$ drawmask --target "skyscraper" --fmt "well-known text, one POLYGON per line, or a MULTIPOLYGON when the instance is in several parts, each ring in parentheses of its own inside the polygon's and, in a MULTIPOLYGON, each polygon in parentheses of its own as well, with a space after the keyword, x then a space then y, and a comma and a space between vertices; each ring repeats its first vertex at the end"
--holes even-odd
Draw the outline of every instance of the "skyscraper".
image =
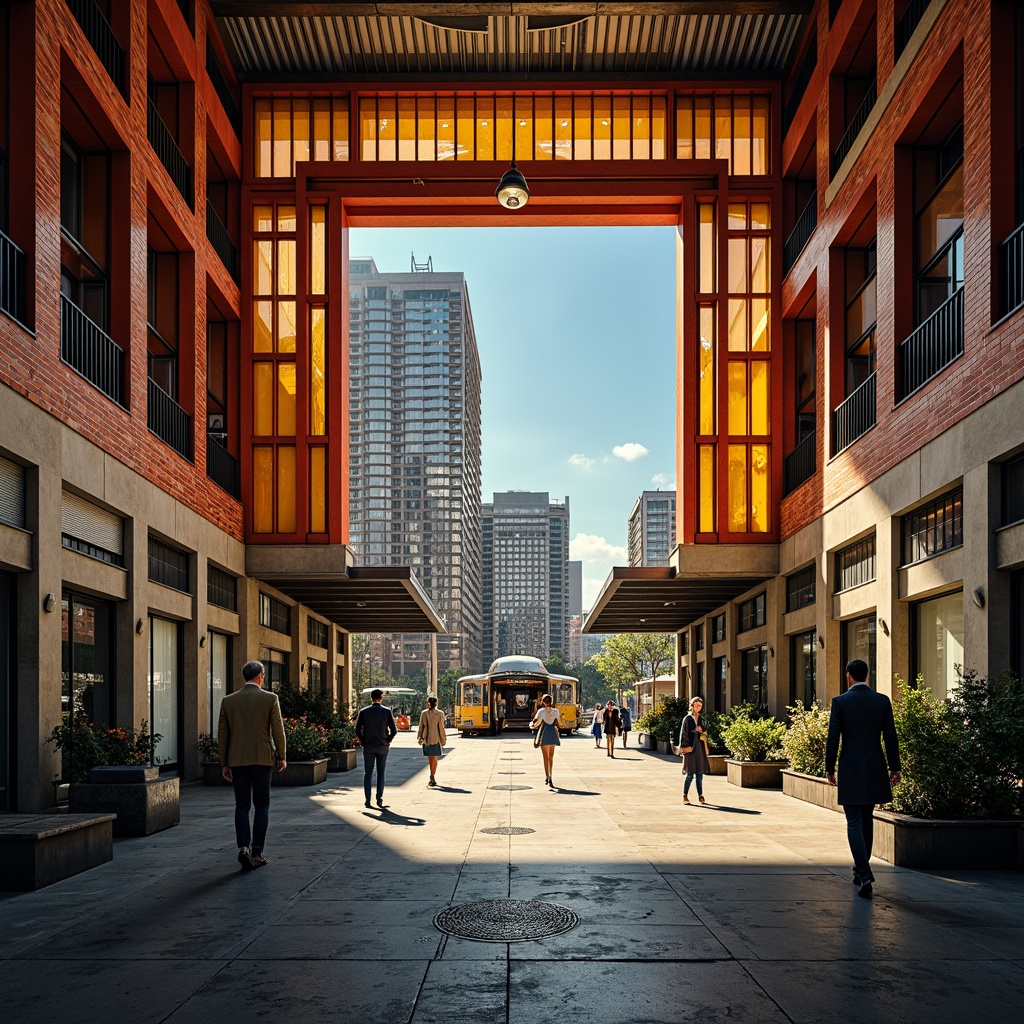
POLYGON ((553 651, 569 652, 569 497, 563 503, 550 502, 548 492, 495 492, 492 502, 483 504, 483 664, 505 655, 524 654, 547 659, 553 651))
POLYGON ((431 262, 405 273, 381 273, 370 258, 350 261, 351 541, 360 565, 410 565, 445 620, 449 634, 437 636, 436 665, 432 666, 431 638, 425 634, 393 635, 386 657, 393 676, 426 673, 433 685, 433 670, 480 665, 480 572, 481 374, 467 286, 462 272, 433 272, 431 262))
POLYGON ((633 566, 667 566, 676 544, 676 494, 669 491, 644 491, 638 498, 628 519, 628 565, 633 566))

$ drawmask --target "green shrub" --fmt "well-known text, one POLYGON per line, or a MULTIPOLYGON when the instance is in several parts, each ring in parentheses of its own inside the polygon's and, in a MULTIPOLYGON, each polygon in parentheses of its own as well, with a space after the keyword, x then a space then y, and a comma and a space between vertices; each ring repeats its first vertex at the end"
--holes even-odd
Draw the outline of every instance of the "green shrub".
POLYGON ((324 725, 301 718, 285 718, 284 723, 287 745, 286 756, 289 761, 310 761, 325 757, 328 748, 328 730, 324 725))
POLYGON ((675 742, 677 740, 683 719, 688 712, 688 700, 683 698, 669 697, 662 697, 656 706, 637 719, 634 728, 647 733, 656 739, 675 742))
POLYGON ((708 742, 708 753, 720 755, 729 753, 723 737, 724 732, 732 722, 732 718, 726 712, 707 711, 702 713, 707 726, 706 734, 708 742))
POLYGON ((277 691, 283 717, 296 719, 304 718, 309 722, 328 727, 333 725, 337 717, 334 698, 331 693, 301 689, 288 685, 281 685, 277 691))
POLYGON ((821 777, 825 777, 825 750, 829 721, 829 710, 821 707, 815 700, 809 709, 799 706, 788 707, 790 725, 782 741, 782 746, 792 770, 806 774, 821 777))
POLYGON ((327 749, 331 751, 336 751, 349 749, 354 747, 355 735, 355 728, 351 725, 339 723, 332 728, 328 729, 327 749))
POLYGON ((209 762, 219 762, 219 749, 217 739, 209 733, 202 733, 198 738, 198 747, 200 763, 209 762))
POLYGON ((86 782, 91 768, 102 766, 147 766, 154 763, 155 747, 162 735, 151 733, 146 722, 142 721, 138 729, 116 727, 104 728, 80 720, 72 723, 69 714, 65 713, 61 725, 54 728, 47 741, 61 752, 62 780, 66 782, 86 782))
POLYGON ((723 738, 734 758, 738 760, 760 762, 783 759, 784 755, 781 746, 787 727, 782 723, 769 718, 754 719, 742 716, 735 719, 725 732, 723 738))

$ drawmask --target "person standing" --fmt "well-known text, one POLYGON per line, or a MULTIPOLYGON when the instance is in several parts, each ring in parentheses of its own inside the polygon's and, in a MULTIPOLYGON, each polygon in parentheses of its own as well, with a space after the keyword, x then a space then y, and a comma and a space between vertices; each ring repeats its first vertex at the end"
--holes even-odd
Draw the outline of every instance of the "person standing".
POLYGON ((846 816, 848 841, 853 859, 853 880, 861 897, 871 898, 875 879, 870 869, 873 835, 873 814, 875 804, 889 802, 892 797, 892 787, 901 780, 901 766, 892 706, 888 696, 873 691, 867 684, 869 666, 862 659, 853 659, 846 666, 847 691, 832 699, 825 753, 826 776, 830 785, 837 786, 836 770, 838 757, 838 800, 846 816))
POLYGON ((602 730, 603 710, 600 704, 596 704, 592 726, 592 734, 595 740, 595 747, 601 746, 602 730))
POLYGON ((541 705, 530 724, 532 730, 540 729, 539 741, 545 773, 545 782, 549 787, 554 788, 552 779, 554 748, 560 744, 558 728, 561 723, 561 713, 558 708, 554 707, 550 694, 544 694, 541 700, 541 705))
POLYGON ((631 714, 628 705, 624 705, 620 708, 621 732, 623 741, 622 746, 626 748, 628 734, 632 729, 631 714))
POLYGON ((614 758, 615 740, 621 728, 621 721, 618 709, 613 701, 609 700, 603 713, 602 723, 607 747, 607 756, 614 758))
POLYGON ((397 727, 391 709, 382 705, 383 690, 376 688, 371 691, 371 704, 360 710, 357 716, 355 731, 363 749, 364 767, 364 785, 365 807, 371 807, 371 786, 374 770, 376 767, 376 802, 378 807, 383 807, 383 797, 385 782, 385 766, 390 745, 397 733, 397 727))
POLYGON ((423 755, 427 757, 430 771, 428 786, 437 787, 435 776, 439 759, 443 752, 443 747, 446 743, 446 735, 444 725, 444 714, 437 709, 437 698, 433 696, 427 698, 427 708, 421 714, 416 742, 422 746, 423 755))
POLYGON ((698 798, 701 805, 706 802, 702 790, 703 775, 711 772, 704 739, 707 727, 702 715, 703 699, 697 694, 689 700, 689 713, 685 716, 681 725, 678 744, 683 760, 683 771, 685 775, 683 795, 683 804, 691 804, 688 795, 691 784, 695 779, 698 798))
POLYGON ((496 730, 499 735, 503 732, 504 724, 506 716, 507 705, 504 696, 499 693, 495 703, 496 730))
POLYGON ((244 684, 241 689, 224 697, 221 703, 218 730, 218 748, 223 778, 232 784, 235 798, 234 820, 239 863, 245 872, 267 864, 264 849, 268 827, 272 770, 283 771, 286 766, 286 740, 279 699, 276 694, 262 689, 264 667, 260 661, 249 661, 241 668, 244 684), (249 809, 253 807, 253 820, 250 828, 249 809))

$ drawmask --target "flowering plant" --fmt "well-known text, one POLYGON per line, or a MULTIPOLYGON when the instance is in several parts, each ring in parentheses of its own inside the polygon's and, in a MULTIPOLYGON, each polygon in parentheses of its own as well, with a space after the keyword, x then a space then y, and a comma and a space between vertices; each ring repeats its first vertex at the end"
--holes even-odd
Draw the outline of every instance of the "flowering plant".
POLYGON ((350 749, 355 746, 355 731, 354 726, 346 724, 338 723, 328 730, 328 749, 334 751, 350 749))
POLYGON ((308 720, 305 716, 297 718, 285 718, 284 723, 287 745, 286 756, 289 761, 309 761, 324 757, 329 748, 328 743, 329 731, 326 727, 308 720))
POLYGON ((148 766, 154 763, 155 746, 161 738, 161 734, 152 733, 144 719, 138 729, 117 727, 106 728, 81 720, 72 721, 69 714, 64 714, 60 726, 55 727, 47 741, 61 751, 63 780, 73 782, 87 782, 90 769, 99 766, 148 766))

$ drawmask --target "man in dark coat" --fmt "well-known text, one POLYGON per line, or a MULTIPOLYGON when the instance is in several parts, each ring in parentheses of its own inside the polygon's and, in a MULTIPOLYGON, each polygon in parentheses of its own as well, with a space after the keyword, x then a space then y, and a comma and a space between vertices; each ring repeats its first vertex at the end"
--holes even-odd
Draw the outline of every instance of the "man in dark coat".
POLYGON ((376 768, 376 802, 378 807, 383 807, 383 796, 385 781, 385 766, 390 745, 398 730, 391 709, 382 705, 383 690, 376 688, 371 691, 371 704, 359 711, 355 726, 356 735, 363 749, 365 806, 370 808, 371 785, 374 768, 376 768))
POLYGON ((900 761, 891 700, 887 697, 872 690, 867 684, 869 668, 864 660, 854 659, 846 665, 847 691, 832 700, 825 756, 826 773, 829 784, 837 785, 836 765, 839 754, 838 791, 837 798, 846 815, 848 839, 854 863, 854 882, 861 897, 871 897, 874 880, 870 867, 873 832, 873 813, 875 804, 889 802, 892 796, 891 786, 900 782, 900 761))

